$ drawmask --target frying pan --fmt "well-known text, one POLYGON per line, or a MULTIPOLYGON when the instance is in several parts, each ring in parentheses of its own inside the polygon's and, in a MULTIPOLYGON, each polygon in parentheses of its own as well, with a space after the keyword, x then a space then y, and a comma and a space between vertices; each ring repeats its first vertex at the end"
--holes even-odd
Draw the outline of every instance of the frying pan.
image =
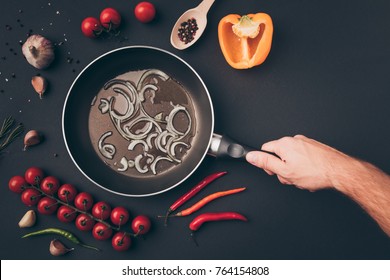
POLYGON ((238 144, 226 137, 213 133, 214 127, 214 117, 212 101, 206 86, 201 78, 191 66, 179 57, 165 50, 148 46, 130 46, 113 50, 100 56, 90 63, 77 77, 69 89, 64 105, 62 117, 62 125, 64 141, 69 155, 82 174, 95 184, 100 187, 114 193, 127 196, 146 196, 158 194, 176 187, 190 176, 197 168, 207 154, 220 157, 244 158, 246 153, 252 148, 238 144), (188 92, 192 101, 196 117, 196 131, 191 143, 191 147, 182 162, 173 168, 163 173, 146 177, 127 176, 119 173, 108 166, 99 158, 90 140, 88 123, 91 104, 94 98, 106 82, 126 72, 143 70, 148 69, 159 69, 180 83, 188 92))

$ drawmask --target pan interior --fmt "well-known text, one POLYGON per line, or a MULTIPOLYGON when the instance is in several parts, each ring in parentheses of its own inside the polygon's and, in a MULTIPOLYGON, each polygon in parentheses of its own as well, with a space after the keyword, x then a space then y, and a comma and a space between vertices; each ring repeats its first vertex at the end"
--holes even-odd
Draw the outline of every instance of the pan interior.
POLYGON ((195 111, 189 94, 181 84, 165 73, 157 69, 149 69, 138 71, 131 71, 118 76, 105 83, 103 87, 93 99, 89 117, 89 132, 94 149, 103 162, 117 172, 127 176, 136 177, 149 177, 158 176, 173 169, 184 161, 186 155, 191 148, 191 143, 196 131, 195 111))
MULTIPOLYGON (((190 176, 203 159, 207 152, 213 130, 214 120, 212 106, 209 94, 203 82, 196 72, 184 61, 168 52, 150 47, 138 46, 118 49, 103 55, 87 66, 74 82, 68 93, 63 112, 63 132, 66 145, 71 156, 76 165, 85 176, 97 185, 112 192, 129 196, 145 196, 163 192, 177 185, 190 176), (185 150, 180 163, 156 175, 149 172, 146 176, 127 174, 122 174, 105 163, 99 156, 91 140, 89 128, 91 105, 97 102, 96 96, 107 82, 119 77, 125 73, 140 73, 154 69, 165 73, 184 90, 190 100, 190 105, 186 105, 194 120, 188 140, 190 148, 185 150)), ((173 107, 181 103, 176 100, 172 100, 173 107)), ((152 117, 161 117, 157 114, 152 117)), ((128 148, 128 142, 124 148, 128 148)))

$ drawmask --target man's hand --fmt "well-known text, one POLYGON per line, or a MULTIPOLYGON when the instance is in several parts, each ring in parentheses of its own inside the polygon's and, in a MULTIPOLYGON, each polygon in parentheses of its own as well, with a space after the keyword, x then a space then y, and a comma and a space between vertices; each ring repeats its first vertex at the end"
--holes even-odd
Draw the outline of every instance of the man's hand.
POLYGON ((248 153, 246 160, 252 164, 265 170, 268 174, 272 175, 276 174, 282 184, 287 184, 294 185, 298 187, 312 191, 334 186, 333 177, 334 169, 339 168, 348 160, 348 156, 330 147, 319 142, 301 135, 293 137, 284 137, 278 140, 271 141, 263 145, 260 149, 274 153, 280 157, 280 159, 272 155, 258 151, 248 153))
POLYGON ((262 146, 262 150, 274 153, 281 158, 260 151, 256 151, 248 153, 246 158, 248 162, 256 166, 264 169, 270 175, 276 174, 282 184, 290 184, 306 190, 313 191, 331 187, 343 193, 358 203, 370 216, 374 218, 382 229, 390 237, 390 176, 373 165, 349 156, 328 146, 314 140, 301 135, 293 137, 284 137, 280 139, 266 143, 262 146))

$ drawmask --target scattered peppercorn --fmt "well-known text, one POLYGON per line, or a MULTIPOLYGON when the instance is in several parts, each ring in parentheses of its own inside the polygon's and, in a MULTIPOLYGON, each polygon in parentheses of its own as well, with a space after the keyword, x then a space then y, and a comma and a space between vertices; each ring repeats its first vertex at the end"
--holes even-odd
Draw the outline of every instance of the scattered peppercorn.
POLYGON ((195 18, 191 18, 186 21, 182 22, 179 29, 178 30, 178 36, 180 40, 186 44, 191 42, 194 38, 198 29, 198 26, 195 18))

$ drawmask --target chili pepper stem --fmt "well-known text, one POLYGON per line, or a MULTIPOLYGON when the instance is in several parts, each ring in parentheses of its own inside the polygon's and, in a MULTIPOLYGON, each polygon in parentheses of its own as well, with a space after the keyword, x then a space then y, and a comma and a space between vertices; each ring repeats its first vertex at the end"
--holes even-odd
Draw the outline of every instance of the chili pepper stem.
POLYGON ((193 231, 191 231, 190 236, 193 241, 198 248, 199 246, 199 245, 195 237, 195 232, 193 231))
POLYGON ((85 248, 92 249, 100 252, 101 250, 99 248, 89 245, 81 243, 79 245, 85 248))
MULTIPOLYGON (((168 219, 169 218, 173 217, 177 217, 181 216, 181 214, 179 211, 178 213, 170 215, 168 215, 168 219)), ((167 218, 167 216, 165 215, 158 215, 157 218, 165 218, 163 219, 167 218)))
POLYGON ((168 223, 168 219, 170 214, 172 213, 172 209, 171 208, 169 209, 168 210, 165 216, 164 222, 164 226, 166 226, 167 228, 168 223))

